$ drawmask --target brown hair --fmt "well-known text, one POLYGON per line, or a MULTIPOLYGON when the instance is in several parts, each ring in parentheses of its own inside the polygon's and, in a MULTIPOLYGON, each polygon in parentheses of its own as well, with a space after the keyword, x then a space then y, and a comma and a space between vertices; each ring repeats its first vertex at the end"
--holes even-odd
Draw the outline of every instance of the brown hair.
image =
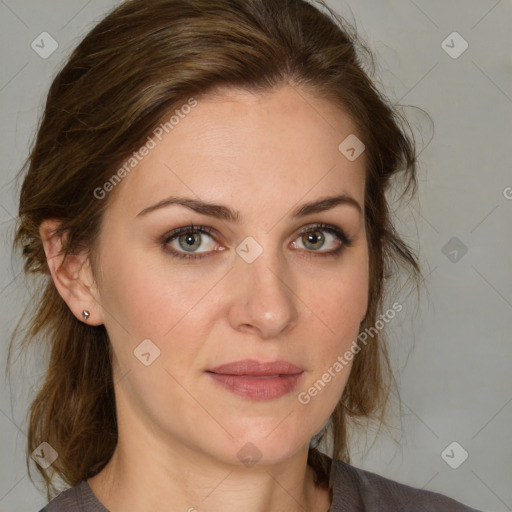
MULTIPOLYGON (((405 191, 416 188, 416 157, 413 137, 406 134, 400 115, 370 80, 361 57, 366 55, 373 70, 373 56, 348 23, 320 2, 317 7, 302 0, 133 0, 122 3, 87 34, 52 82, 36 140, 22 172, 28 167, 20 193, 19 220, 13 246, 22 248, 25 274, 43 275, 33 297, 34 311, 21 317, 11 339, 8 362, 23 318, 28 317, 28 328, 19 345, 23 349, 33 340, 47 340, 50 358, 44 381, 30 408, 27 465, 30 475, 30 453, 44 440, 59 452, 51 473, 37 466, 45 481, 48 499, 55 492, 54 473, 71 487, 99 472, 111 458, 117 442, 116 412, 109 340, 104 326, 87 326, 73 315, 53 285, 38 229, 44 219, 61 219, 58 233, 65 236, 65 256, 87 249, 94 265, 94 250, 108 197, 99 202, 92 191, 106 183, 120 163, 139 147, 167 114, 192 96, 197 98, 219 86, 231 86, 253 91, 266 91, 285 83, 301 88, 349 112, 367 149, 365 204, 370 263, 368 311, 360 331, 375 325, 383 308, 385 280, 402 265, 418 279, 420 271, 415 255, 395 231, 385 195, 392 176, 398 173, 406 179, 405 191)), ((328 424, 334 459, 350 462, 347 431, 348 419, 375 417, 382 422, 393 376, 382 333, 376 333, 354 358, 348 382, 328 424)), ((316 470, 318 484, 327 482, 328 470, 315 448, 325 439, 323 433, 314 437, 308 461, 316 470)))

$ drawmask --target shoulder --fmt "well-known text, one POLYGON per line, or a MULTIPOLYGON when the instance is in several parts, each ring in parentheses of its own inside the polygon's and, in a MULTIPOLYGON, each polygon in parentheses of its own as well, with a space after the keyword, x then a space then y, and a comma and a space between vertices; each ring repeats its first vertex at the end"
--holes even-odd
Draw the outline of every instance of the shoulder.
POLYGON ((84 480, 74 487, 64 491, 53 499, 42 509, 38 512, 108 512, 108 510, 101 504, 92 491, 86 480, 84 480))
MULTIPOLYGON (((334 461, 334 487, 333 492, 338 494, 342 500, 347 488, 347 480, 351 482, 358 495, 358 510, 369 512, 480 512, 448 497, 438 493, 412 487, 386 478, 371 472, 360 469, 340 461, 334 461)), ((335 508, 332 512, 336 512, 335 508)))
POLYGON ((331 461, 330 482, 333 494, 332 504, 329 512, 440 512, 482 512, 441 494, 412 487, 389 479, 338 460, 332 460, 328 455, 322 454, 331 461))

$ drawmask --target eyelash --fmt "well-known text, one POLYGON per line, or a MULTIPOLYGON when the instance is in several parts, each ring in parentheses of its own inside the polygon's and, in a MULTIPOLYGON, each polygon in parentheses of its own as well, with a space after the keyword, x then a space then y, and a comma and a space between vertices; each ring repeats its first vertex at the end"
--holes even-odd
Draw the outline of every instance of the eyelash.
MULTIPOLYGON (((167 248, 167 244, 177 238, 181 235, 191 233, 202 233, 210 235, 216 231, 212 227, 191 225, 178 228, 164 235, 161 240, 164 250, 172 256, 183 259, 199 259, 208 257, 211 252, 196 253, 184 253, 167 248)), ((310 256, 314 257, 318 256, 329 257, 339 256, 345 247, 349 247, 353 244, 353 240, 341 229, 331 225, 323 223, 318 223, 304 228, 296 235, 299 237, 307 233, 317 231, 326 231, 337 237, 341 244, 338 248, 327 252, 306 251, 310 256)))

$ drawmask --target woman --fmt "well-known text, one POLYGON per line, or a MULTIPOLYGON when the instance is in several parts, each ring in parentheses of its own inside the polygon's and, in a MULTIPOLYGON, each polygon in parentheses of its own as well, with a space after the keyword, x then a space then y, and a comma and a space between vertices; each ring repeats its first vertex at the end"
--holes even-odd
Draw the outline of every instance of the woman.
POLYGON ((389 103, 376 90, 356 56, 357 40, 341 19, 334 21, 315 6, 296 0, 131 0, 120 5, 86 36, 53 82, 21 192, 16 243, 22 246, 26 272, 45 274, 45 286, 26 341, 44 335, 51 341, 50 366, 31 410, 27 451, 46 481, 48 498, 55 493, 54 475, 71 487, 51 501, 42 511, 276 511, 474 511, 445 496, 405 486, 349 465, 347 428, 351 419, 383 417, 392 376, 378 322, 402 306, 387 303, 385 281, 403 264, 418 278, 419 264, 390 221, 385 195, 396 174, 415 186, 415 150, 389 103), (325 440, 331 442, 330 457, 317 449, 325 440))

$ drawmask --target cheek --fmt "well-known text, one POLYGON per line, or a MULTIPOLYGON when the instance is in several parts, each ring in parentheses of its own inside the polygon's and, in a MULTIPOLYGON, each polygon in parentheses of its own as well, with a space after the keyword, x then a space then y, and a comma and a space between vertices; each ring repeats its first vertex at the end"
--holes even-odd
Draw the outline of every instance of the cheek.
POLYGON ((316 280, 313 293, 305 294, 306 290, 311 290, 311 281, 304 278, 302 286, 302 296, 307 297, 306 303, 309 309, 307 314, 308 318, 303 325, 303 330, 309 330, 309 338, 316 340, 315 349, 311 354, 313 372, 310 383, 320 379, 328 382, 329 391, 323 393, 325 398, 330 395, 325 403, 334 406, 341 393, 346 382, 352 366, 352 358, 342 360, 343 370, 340 371, 340 366, 333 367, 346 352, 352 350, 358 336, 361 323, 366 313, 368 304, 368 290, 369 278, 366 251, 360 251, 359 254, 341 264, 339 272, 333 272, 324 279, 316 280), (329 369, 337 377, 331 378, 325 374, 329 369))
POLYGON ((315 349, 309 353, 311 371, 297 395, 299 407, 310 418, 315 418, 314 431, 319 430, 335 408, 340 399, 349 377, 353 363, 353 359, 359 350, 355 349, 360 324, 366 312, 368 296, 367 288, 368 276, 366 268, 353 267, 352 271, 324 283, 322 290, 318 289, 310 304, 317 309, 312 312, 309 324, 317 327, 324 334, 310 332, 309 338, 316 340, 315 349))
MULTIPOLYGON (((357 335, 360 324, 367 310, 368 302, 368 288, 369 280, 367 259, 364 253, 345 265, 340 265, 340 272, 334 272, 321 281, 316 281, 313 294, 309 293, 308 304, 312 310, 326 325, 334 337, 334 343, 339 345, 348 337, 357 335)), ((311 289, 311 283, 304 282, 304 289, 311 289)))
MULTIPOLYGON (((116 256, 114 249, 104 254, 103 264, 101 298, 105 310, 107 327, 118 332, 123 339, 128 335, 135 341, 153 337, 160 341, 194 306, 207 291, 209 280, 207 276, 197 279, 198 275, 188 271, 185 266, 181 267, 166 261, 165 256, 148 257, 147 249, 132 247, 130 251, 120 251, 121 257, 116 256)), ((116 339, 115 335, 110 339, 116 339)))

